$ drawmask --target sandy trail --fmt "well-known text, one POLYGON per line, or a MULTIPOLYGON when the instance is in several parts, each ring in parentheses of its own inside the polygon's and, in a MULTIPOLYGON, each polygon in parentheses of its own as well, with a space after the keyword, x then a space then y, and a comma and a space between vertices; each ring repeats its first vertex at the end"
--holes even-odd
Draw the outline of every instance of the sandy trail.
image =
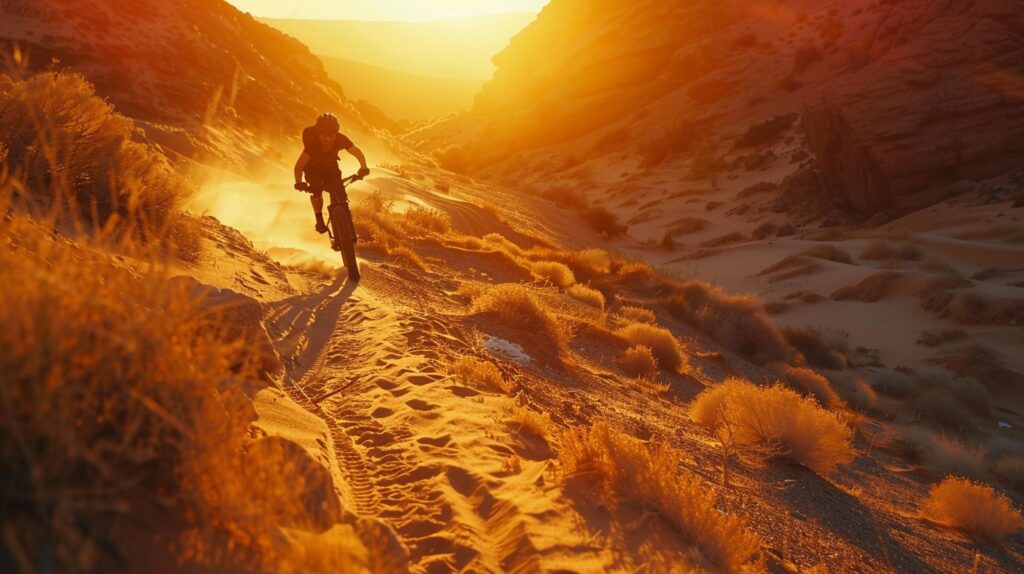
MULTIPOLYGON (((339 280, 313 295, 297 297, 274 304, 266 322, 287 364, 290 397, 326 422, 335 459, 340 463, 339 494, 359 516, 376 518, 391 526, 395 539, 405 547, 416 572, 472 571, 534 572, 579 560, 586 551, 585 536, 549 470, 552 452, 500 422, 512 399, 459 385, 444 369, 455 354, 468 351, 469 336, 442 315, 425 315, 374 292, 385 280, 371 266, 359 288, 339 280)), ((388 571, 396 566, 380 565, 388 571)))

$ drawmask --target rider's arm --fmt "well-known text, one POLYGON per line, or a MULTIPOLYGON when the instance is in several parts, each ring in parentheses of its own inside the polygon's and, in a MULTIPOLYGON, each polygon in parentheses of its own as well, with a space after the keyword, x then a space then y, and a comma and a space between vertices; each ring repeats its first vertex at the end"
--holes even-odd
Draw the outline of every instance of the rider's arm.
POLYGON ((303 152, 299 157, 295 165, 294 172, 295 183, 297 184, 302 183, 304 170, 306 166, 310 159, 310 157, 307 153, 303 152))
POLYGON ((346 149, 346 151, 355 157, 360 163, 362 169, 367 169, 366 159, 363 153, 357 146, 354 145, 346 149))

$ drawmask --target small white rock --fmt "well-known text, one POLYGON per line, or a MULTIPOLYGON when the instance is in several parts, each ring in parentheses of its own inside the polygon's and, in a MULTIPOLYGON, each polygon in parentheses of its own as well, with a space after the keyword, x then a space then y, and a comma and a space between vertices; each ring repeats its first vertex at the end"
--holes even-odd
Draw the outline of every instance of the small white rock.
POLYGON ((520 345, 497 337, 488 336, 484 344, 485 348, 494 353, 502 355, 521 364, 528 364, 532 363, 532 359, 524 350, 520 345))

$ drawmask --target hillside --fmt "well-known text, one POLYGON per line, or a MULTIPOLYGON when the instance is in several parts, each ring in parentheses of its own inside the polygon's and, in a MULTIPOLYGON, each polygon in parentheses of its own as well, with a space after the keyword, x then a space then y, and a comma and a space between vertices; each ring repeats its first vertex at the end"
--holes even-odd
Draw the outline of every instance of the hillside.
POLYGON ((509 39, 533 20, 536 16, 526 13, 498 14, 432 22, 378 22, 263 19, 263 21, 304 42, 315 53, 319 55, 350 60, 418 76, 445 78, 486 80, 492 75, 494 68, 490 58, 507 46, 509 39))
POLYGON ((181 2, 90 0, 50 3, 9 0, 3 4, 4 17, 0 21, 0 42, 5 53, 10 54, 16 45, 32 70, 52 67, 80 72, 122 112, 133 117, 149 138, 170 152, 211 162, 221 161, 240 169, 258 170, 283 152, 281 138, 297 138, 299 131, 323 110, 336 110, 353 133, 371 134, 373 130, 346 101, 341 88, 327 76, 320 61, 303 44, 222 2, 195 0, 181 2))
POLYGON ((983 355, 993 370, 982 378, 1005 389, 1022 379, 1019 302, 1024 296, 1021 247, 1024 188, 1021 99, 1017 96, 1024 46, 1019 5, 995 2, 956 3, 784 2, 767 9, 744 2, 686 5, 563 2, 554 2, 494 60, 500 69, 478 97, 473 112, 408 134, 406 141, 438 156, 442 165, 512 183, 579 213, 608 232, 628 231, 615 242, 618 248, 674 271, 768 299, 781 324, 830 332, 851 347, 875 353, 879 369, 925 369, 983 355), (953 310, 968 300, 978 305, 970 314, 953 310), (621 28, 644 31, 639 37, 617 34, 621 28))
POLYGON ((392 119, 408 121, 427 120, 469 110, 472 106, 474 97, 484 82, 478 80, 431 77, 401 72, 345 59, 321 56, 327 74, 337 82, 346 86, 346 95, 351 99, 371 102, 392 119))

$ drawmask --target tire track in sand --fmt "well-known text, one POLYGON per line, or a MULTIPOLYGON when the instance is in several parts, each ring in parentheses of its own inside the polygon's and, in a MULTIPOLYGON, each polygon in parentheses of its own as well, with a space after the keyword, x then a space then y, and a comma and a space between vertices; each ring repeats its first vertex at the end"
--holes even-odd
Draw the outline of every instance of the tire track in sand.
POLYGON ((513 500, 515 492, 503 493, 518 477, 506 468, 513 451, 493 434, 497 404, 506 398, 486 397, 473 390, 453 386, 442 366, 463 346, 461 333, 439 316, 424 317, 395 310, 364 289, 338 303, 339 293, 329 294, 324 300, 306 299, 278 304, 268 316, 269 328, 291 358, 288 367, 293 380, 287 389, 292 398, 326 421, 345 485, 358 515, 376 517, 390 525, 407 549, 415 571, 535 572, 541 570, 539 556, 527 526, 530 519, 513 500))

